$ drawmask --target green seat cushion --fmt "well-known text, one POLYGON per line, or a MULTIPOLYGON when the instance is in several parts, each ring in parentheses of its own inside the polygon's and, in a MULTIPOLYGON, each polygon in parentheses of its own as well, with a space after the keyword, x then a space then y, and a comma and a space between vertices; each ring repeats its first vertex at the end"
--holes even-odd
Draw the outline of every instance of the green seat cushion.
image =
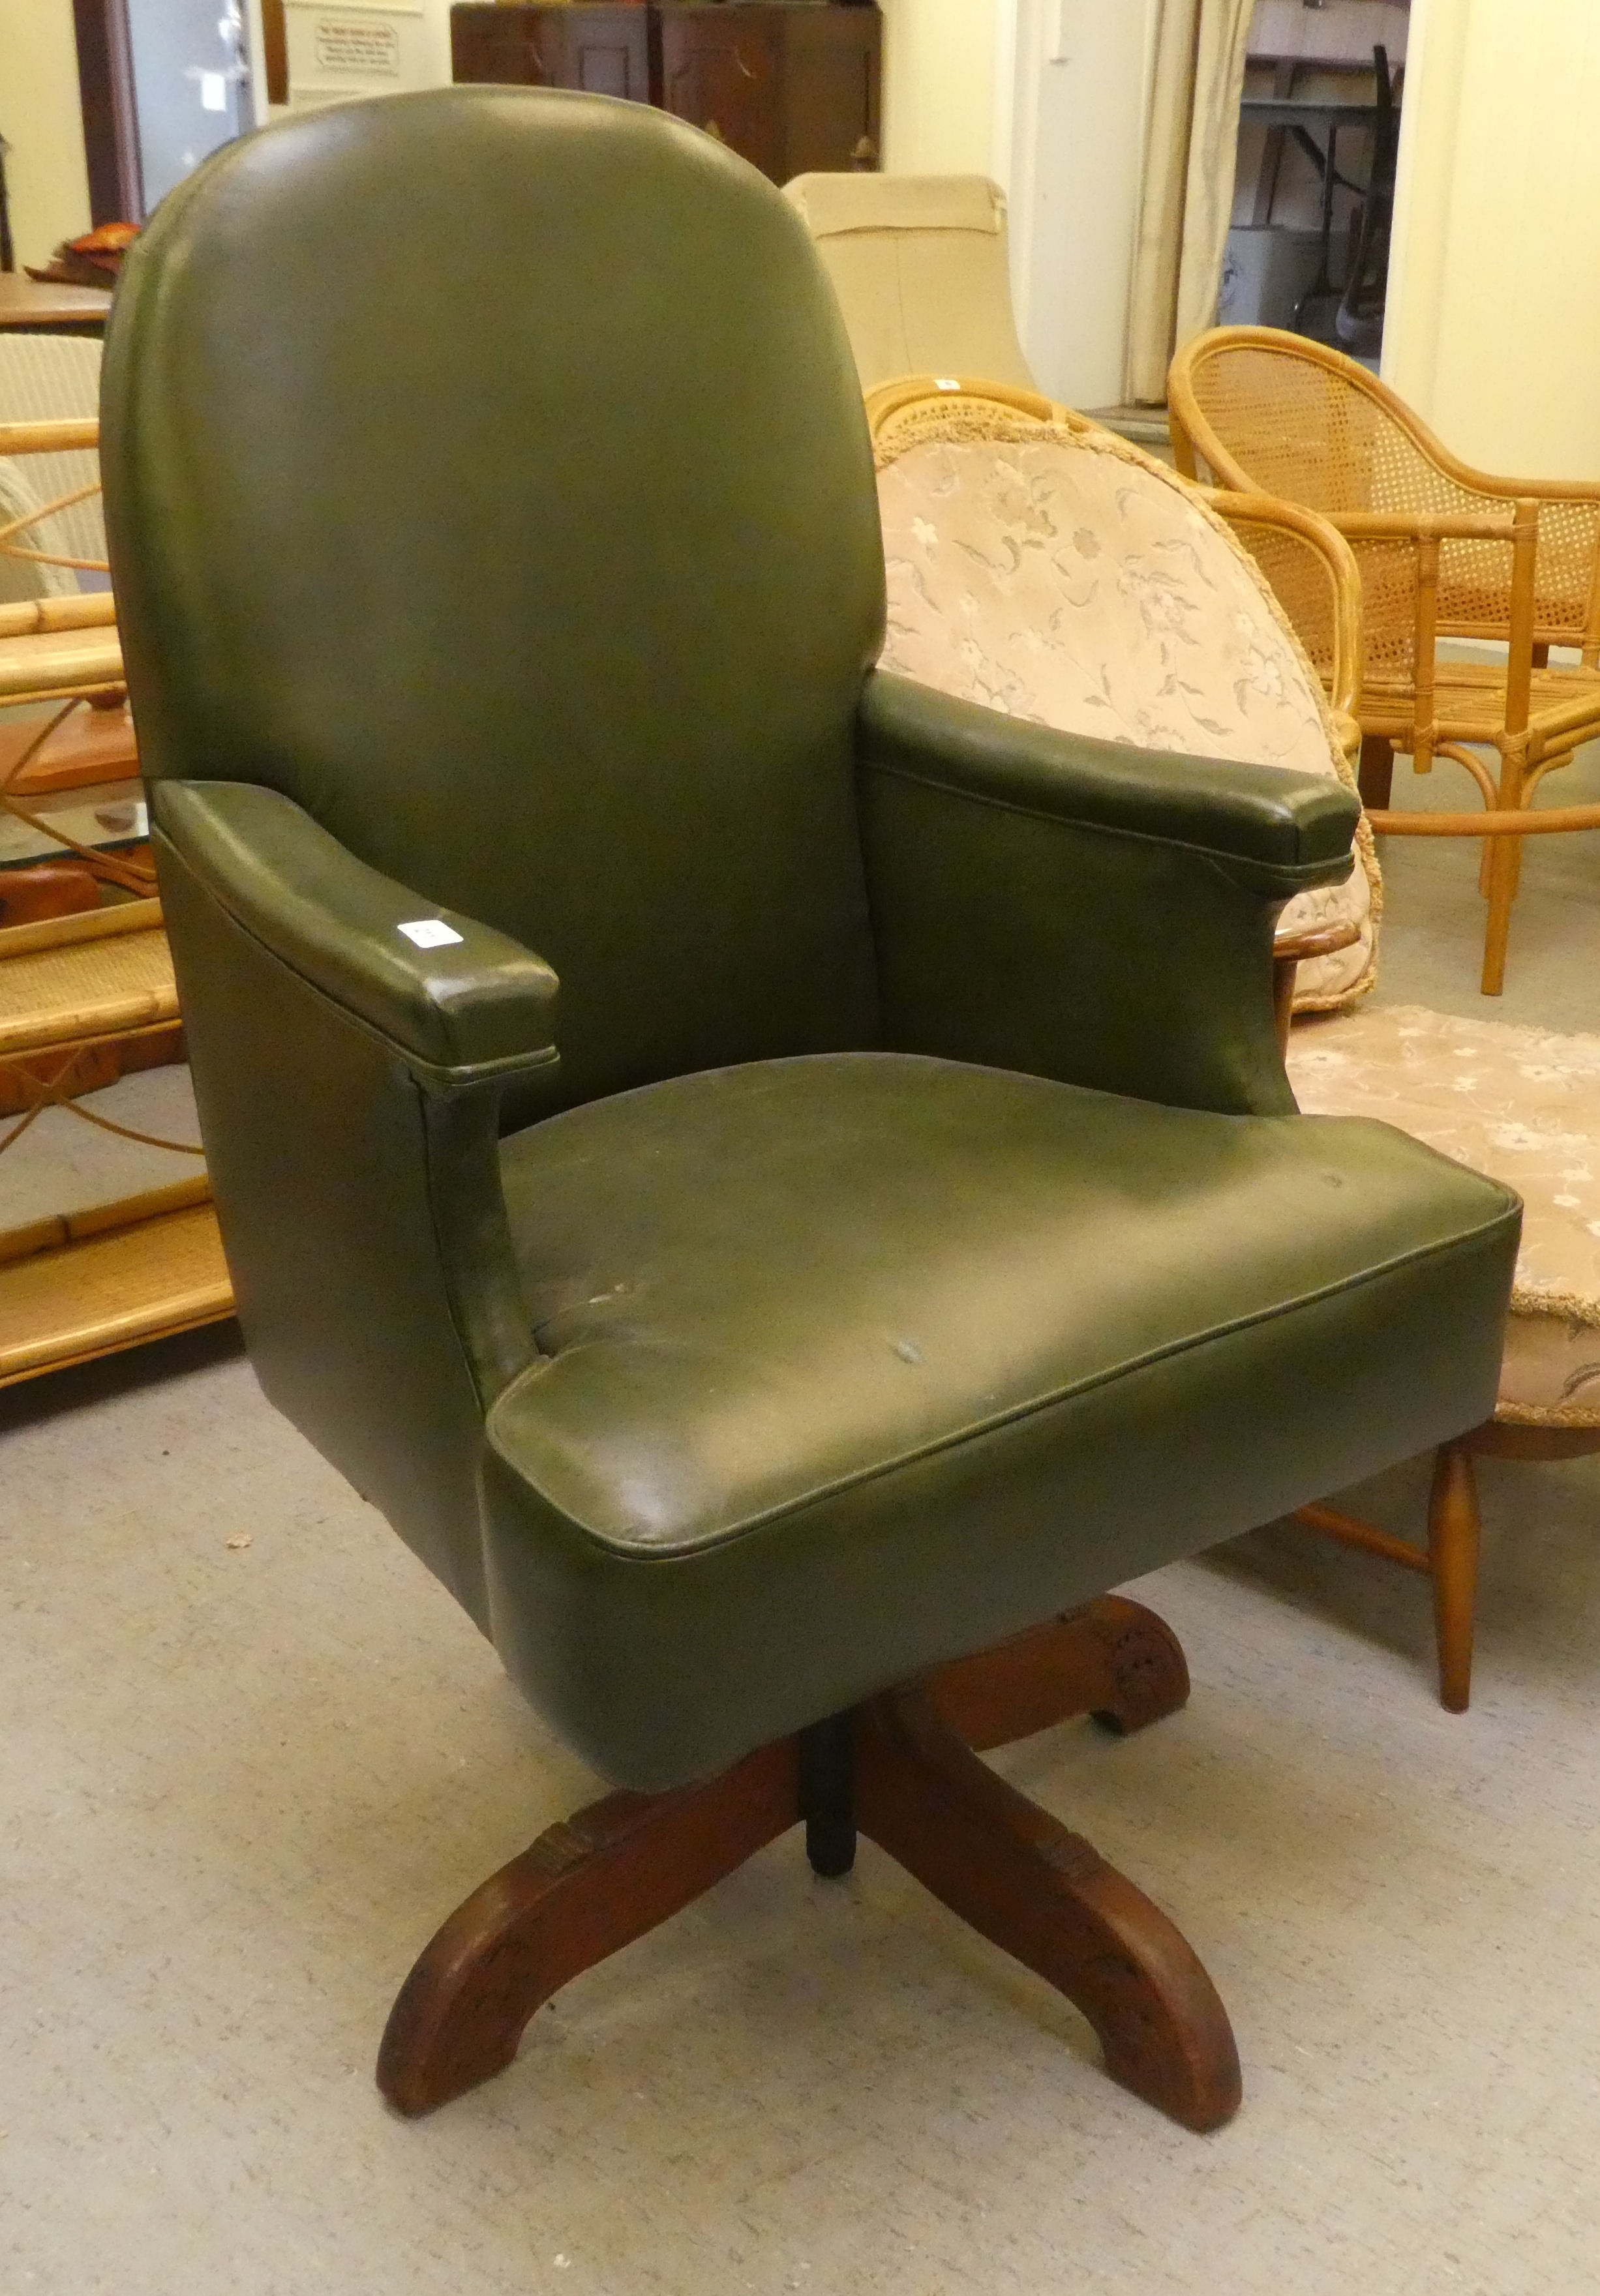
POLYGON ((912 1671, 1276 1514, 1490 1413, 1499 1346, 1496 1300, 1517 1239, 1514 1198, 1380 1124, 1184 1111, 934 1058, 861 1053, 764 1062, 685 1077, 570 1110, 504 1144, 506 1195, 540 1357, 491 1411, 484 1479, 496 1640, 539 1705, 603 1768, 634 1784, 669 1784, 912 1671))

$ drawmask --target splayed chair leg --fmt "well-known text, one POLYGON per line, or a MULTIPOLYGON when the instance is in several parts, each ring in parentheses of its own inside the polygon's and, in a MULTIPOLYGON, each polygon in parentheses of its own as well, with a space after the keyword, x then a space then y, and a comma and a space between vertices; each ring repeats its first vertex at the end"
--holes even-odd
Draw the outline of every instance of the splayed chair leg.
POLYGON ((481 1885, 446 1922, 413 1968, 392 2008, 379 2054, 377 2083, 389 2101, 408 2117, 425 2113, 494 2076, 512 2062, 529 2019, 561 1986, 659 1925, 792 1825, 798 1815, 796 1741, 790 1738, 761 1750, 716 1779, 658 1796, 619 1792, 546 1830, 528 1849, 481 1885))
POLYGON ((1238 2055, 1225 2010, 1202 1964, 1169 1918, 1092 1848, 995 1775, 943 1721, 929 1692, 915 1687, 876 1700, 862 1712, 857 1733, 857 1821, 859 1827, 966 1922, 1060 1989, 1085 2015, 1101 2040, 1107 2073, 1132 2092, 1191 2129, 1210 2131, 1231 2119, 1242 2097, 1238 2055))
POLYGON ((1189 1697, 1190 1681, 1182 1647, 1175 1635, 1155 1613, 1127 1597, 1106 1596, 985 1651, 937 1669, 927 1679, 927 1686, 944 1721, 976 1749, 991 1748, 1086 1712, 1125 1735, 1177 1711, 1189 1697))
POLYGON ((617 1792, 551 1829, 465 1900, 426 1948, 395 2002, 379 2055, 379 2087, 401 2113, 421 2115, 490 2078, 512 2061, 529 2017, 563 1984, 667 1919, 803 1817, 814 1866, 829 1874, 847 1871, 857 1825, 977 1929, 1060 1988, 1083 2012, 1102 2040, 1107 2071, 1136 2094, 1194 2129, 1214 2128, 1239 2103, 1239 2066, 1225 2012, 1196 1958, 1165 1915, 1090 1848, 989 1771, 973 1751, 1088 1711, 1120 1731, 1139 1729, 1184 1703, 1190 1685, 1180 1646, 1159 1618, 1124 1598, 1109 1597, 751 1755, 718 1778, 657 1796, 617 1792))

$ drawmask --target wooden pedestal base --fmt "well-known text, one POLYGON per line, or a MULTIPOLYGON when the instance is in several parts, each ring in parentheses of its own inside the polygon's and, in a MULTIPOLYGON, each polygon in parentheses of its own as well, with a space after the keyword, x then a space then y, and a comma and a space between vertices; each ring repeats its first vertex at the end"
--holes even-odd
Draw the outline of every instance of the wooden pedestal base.
POLYGON ((668 1918, 803 1817, 813 1866, 827 1874, 848 1871, 859 1828, 963 1917, 1066 1994, 1095 2029, 1111 2077, 1187 2127, 1204 2131, 1228 2120, 1241 2100, 1239 2062, 1225 2011, 1203 1969, 1169 1919, 1092 1849, 989 1770, 973 1752, 1086 1711, 1124 1731, 1139 1728, 1183 1705, 1190 1685, 1181 1648, 1161 1621, 1137 1603, 1112 1596, 751 1755, 718 1778, 658 1796, 618 1792, 547 1831, 452 1914, 410 1972, 392 2010, 377 2062, 380 2088, 402 2113, 421 2115, 493 2076, 513 2061, 528 2020, 562 1985, 668 1918))

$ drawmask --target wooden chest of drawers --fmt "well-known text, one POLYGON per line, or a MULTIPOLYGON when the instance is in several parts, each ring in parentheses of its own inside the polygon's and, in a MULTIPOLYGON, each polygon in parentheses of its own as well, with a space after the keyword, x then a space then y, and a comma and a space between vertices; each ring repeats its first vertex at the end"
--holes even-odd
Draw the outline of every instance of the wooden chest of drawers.
POLYGON ((507 4, 507 0, 478 0, 451 9, 454 78, 581 88, 654 103, 712 133, 779 183, 809 169, 875 168, 880 163, 881 18, 876 5, 841 4, 841 0, 561 0, 561 4, 507 4))
POLYGON ((611 0, 611 4, 583 4, 583 0, 566 0, 566 4, 464 4, 451 9, 452 72, 456 82, 494 82, 580 89, 641 102, 652 101, 652 11, 639 0, 611 0))

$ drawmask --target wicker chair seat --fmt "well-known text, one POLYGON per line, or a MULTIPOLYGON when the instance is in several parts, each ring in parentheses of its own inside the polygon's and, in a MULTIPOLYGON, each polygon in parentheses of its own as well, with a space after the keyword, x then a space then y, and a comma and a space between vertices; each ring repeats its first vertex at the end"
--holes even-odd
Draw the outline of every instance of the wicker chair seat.
MULTIPOLYGON (((1575 747, 1600 734, 1600 670, 1564 668, 1532 671, 1528 735, 1530 763, 1547 754, 1564 758, 1575 747)), ((1496 664, 1442 661, 1435 671, 1435 717, 1439 739, 1492 745, 1505 723, 1505 671, 1496 664)), ((1363 680, 1359 707, 1360 721, 1370 730, 1399 736, 1410 731, 1415 692, 1409 677, 1378 673, 1363 680)))
MULTIPOLYGON (((61 940, 55 946, 40 946, 41 928, 25 926, 0 938, 0 1059, 69 1047, 175 1022, 179 1013, 170 954, 155 901, 136 905, 152 914, 132 931, 61 940), (6 953, 6 943, 22 943, 16 954, 6 953)), ((53 928, 58 933, 76 920, 63 920, 53 928)))

